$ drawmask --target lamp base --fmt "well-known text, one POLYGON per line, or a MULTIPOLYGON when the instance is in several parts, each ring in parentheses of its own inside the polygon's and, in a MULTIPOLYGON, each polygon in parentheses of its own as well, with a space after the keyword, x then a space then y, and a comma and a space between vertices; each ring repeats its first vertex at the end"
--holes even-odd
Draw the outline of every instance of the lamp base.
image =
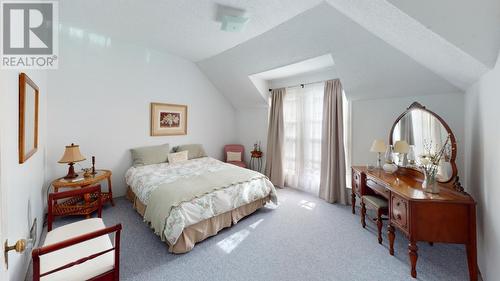
POLYGON ((382 169, 381 158, 381 154, 380 152, 376 153, 378 154, 377 163, 377 169, 382 169))
POLYGON ((68 174, 63 178, 66 179, 73 179, 78 177, 78 175, 79 174, 75 173, 73 165, 75 164, 73 163, 69 163, 68 166, 69 164, 68 174))

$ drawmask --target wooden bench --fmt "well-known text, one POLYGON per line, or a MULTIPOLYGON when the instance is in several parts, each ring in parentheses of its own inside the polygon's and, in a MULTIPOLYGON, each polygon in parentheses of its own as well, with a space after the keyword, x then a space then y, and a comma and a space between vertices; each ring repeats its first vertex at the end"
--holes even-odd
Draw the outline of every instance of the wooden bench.
POLYGON ((383 240, 381 233, 383 225, 382 220, 383 220, 382 215, 387 216, 388 212, 388 201, 384 197, 375 195, 363 195, 361 199, 361 223, 363 228, 367 227, 365 221, 366 211, 367 207, 376 211, 377 215, 376 221, 378 232, 378 241, 381 245, 383 240))
MULTIPOLYGON (((33 281, 52 281, 59 280, 63 281, 72 280, 119 280, 120 233, 122 228, 121 223, 111 227, 106 227, 101 218, 90 218, 60 227, 48 232, 43 246, 33 250, 32 254, 33 264, 33 281), (114 233, 114 246, 109 235, 114 233)), ((84 194, 90 192, 95 192, 96 187, 92 187, 79 190, 84 194)), ((71 196, 75 196, 76 190, 71 192, 71 196)))

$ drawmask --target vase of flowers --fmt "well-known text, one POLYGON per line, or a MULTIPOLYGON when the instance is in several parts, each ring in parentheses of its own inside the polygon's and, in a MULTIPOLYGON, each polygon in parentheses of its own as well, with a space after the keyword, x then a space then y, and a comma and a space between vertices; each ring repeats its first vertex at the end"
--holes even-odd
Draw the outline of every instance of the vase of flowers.
POLYGON ((434 149, 432 142, 424 142, 424 154, 420 156, 419 166, 422 171, 424 175, 424 180, 422 183, 422 189, 426 192, 432 193, 436 194, 439 193, 439 187, 437 183, 437 176, 440 164, 442 158, 446 153, 449 149, 450 136, 449 135, 442 147, 434 149))
POLYGON ((437 186, 436 177, 433 171, 431 170, 429 170, 423 169, 424 176, 424 180, 422 183, 422 187, 425 192, 434 193, 439 193, 439 187, 437 186))

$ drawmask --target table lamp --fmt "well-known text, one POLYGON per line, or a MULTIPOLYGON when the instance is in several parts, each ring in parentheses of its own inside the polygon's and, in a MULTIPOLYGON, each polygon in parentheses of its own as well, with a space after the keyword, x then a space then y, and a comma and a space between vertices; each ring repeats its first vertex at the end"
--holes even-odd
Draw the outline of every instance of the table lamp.
POLYGON ((404 140, 399 140, 395 142, 394 147, 394 152, 397 153, 398 153, 398 161, 400 165, 403 165, 404 163, 404 158, 405 154, 409 152, 410 147, 408 143, 404 140))
POLYGON ((66 146, 65 149, 64 155, 62 157, 58 162, 59 163, 66 163, 69 165, 68 174, 63 178, 66 179, 73 179, 79 176, 78 175, 74 170, 74 166, 73 168, 74 163, 86 160, 86 159, 80 152, 79 145, 74 145, 73 142, 70 146, 66 146))
POLYGON ((384 141, 382 140, 376 140, 378 139, 374 140, 370 149, 371 152, 375 152, 378 153, 377 166, 377 168, 381 168, 381 153, 383 153, 385 152, 387 147, 386 146, 384 141))

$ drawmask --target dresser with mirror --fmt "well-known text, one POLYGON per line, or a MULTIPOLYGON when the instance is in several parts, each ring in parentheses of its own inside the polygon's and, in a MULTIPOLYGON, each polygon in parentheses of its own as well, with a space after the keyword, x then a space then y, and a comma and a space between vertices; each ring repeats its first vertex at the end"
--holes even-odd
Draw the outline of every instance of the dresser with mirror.
POLYGON ((476 204, 474 200, 462 187, 459 180, 456 162, 457 154, 457 145, 455 136, 446 122, 438 115, 420 104, 415 102, 396 119, 390 130, 388 142, 391 146, 399 142, 407 145, 407 149, 402 153, 393 153, 393 162, 397 165, 397 169, 393 174, 378 168, 352 166, 352 212, 355 213, 356 199, 366 195, 375 195, 385 198, 388 203, 388 211, 389 223, 388 228, 389 254, 394 255, 395 228, 399 230, 409 240, 408 251, 410 263, 410 275, 416 279, 417 274, 416 267, 418 256, 417 242, 462 244, 466 246, 469 275, 471 280, 477 280, 476 217, 476 204), (429 192, 423 185, 425 178, 421 168, 423 161, 422 156, 438 153, 442 154, 436 170, 434 186, 438 192, 429 192))

